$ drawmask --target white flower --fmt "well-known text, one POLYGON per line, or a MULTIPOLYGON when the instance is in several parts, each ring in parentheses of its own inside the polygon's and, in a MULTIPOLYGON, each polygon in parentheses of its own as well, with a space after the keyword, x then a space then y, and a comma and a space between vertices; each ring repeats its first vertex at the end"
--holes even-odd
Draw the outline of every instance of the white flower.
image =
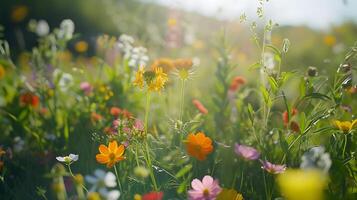
POLYGON ((63 162, 67 164, 71 164, 73 162, 77 161, 79 159, 79 155, 72 154, 68 154, 70 155, 62 157, 60 156, 56 157, 56 158, 59 162, 63 162))
POLYGON ((94 171, 94 176, 90 175, 85 176, 85 180, 93 186, 90 189, 91 192, 98 191, 100 195, 104 197, 109 200, 116 200, 120 197, 120 192, 117 190, 113 190, 109 191, 108 188, 112 188, 117 186, 116 177, 112 172, 106 172, 100 169, 98 169, 94 171))
POLYGON ((60 88, 60 90, 64 92, 68 90, 69 87, 73 85, 73 76, 71 74, 60 71, 62 70, 56 69, 55 69, 53 73, 53 78, 54 76, 55 83, 57 83, 60 88))
POLYGON ((44 20, 39 20, 37 23, 36 30, 36 34, 41 37, 45 36, 49 33, 50 29, 48 23, 44 20))
POLYGON ((308 169, 315 168, 320 169, 324 172, 327 173, 331 166, 332 162, 329 154, 325 152, 325 148, 321 146, 317 146, 319 147, 314 147, 309 150, 310 151, 305 152, 301 159, 302 159, 302 161, 300 167, 300 168, 304 169, 308 169))
POLYGON ((149 61, 149 57, 147 55, 147 49, 143 47, 135 47, 134 49, 133 47, 131 54, 128 65, 132 67, 145 66, 148 61, 149 61))
POLYGON ((14 151, 17 152, 21 152, 23 150, 25 143, 25 141, 20 137, 18 136, 14 138, 14 151))
POLYGON ((63 39, 64 39, 68 40, 72 38, 74 32, 75 26, 72 20, 68 19, 66 19, 62 21, 60 25, 60 29, 58 33, 58 38, 63 39))
POLYGON ((134 38, 128 35, 124 34, 123 34, 119 37, 118 42, 118 44, 117 45, 120 51, 124 54, 124 58, 129 59, 130 55, 131 57, 131 52, 133 48, 134 38))

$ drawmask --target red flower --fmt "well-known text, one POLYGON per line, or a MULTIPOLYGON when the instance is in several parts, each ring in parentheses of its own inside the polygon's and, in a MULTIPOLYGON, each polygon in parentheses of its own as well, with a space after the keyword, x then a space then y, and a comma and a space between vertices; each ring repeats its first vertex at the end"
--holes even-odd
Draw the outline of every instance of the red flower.
POLYGON ((117 118, 121 112, 122 112, 120 108, 116 107, 111 107, 110 112, 111 115, 117 118))
POLYGON ((97 122, 102 120, 103 117, 101 117, 103 116, 95 112, 92 112, 91 115, 91 119, 93 123, 97 122))
POLYGON ((132 113, 125 109, 121 111, 123 112, 122 113, 123 117, 128 118, 128 119, 132 117, 132 113))
POLYGON ((290 124, 290 129, 293 131, 298 133, 299 131, 300 133, 300 128, 298 123, 294 121, 293 120, 290 124))
POLYGON ((143 195, 142 198, 142 200, 162 200, 163 194, 163 192, 153 192, 155 191, 148 193, 143 195))
POLYGON ((208 114, 208 111, 205 107, 199 100, 195 99, 192 101, 192 102, 197 109, 203 114, 208 114))
POLYGON ((246 79, 244 77, 240 76, 236 76, 232 81, 229 89, 230 92, 234 92, 239 89, 240 86, 245 84, 246 83, 246 79))
MULTIPOLYGON (((286 111, 284 111, 282 115, 284 126, 287 126, 289 123, 289 119, 288 112, 286 111)), ((291 117, 296 115, 298 112, 299 111, 295 108, 293 108, 291 112, 291 117)))
POLYGON ((38 106, 40 101, 38 96, 30 92, 27 92, 23 94, 20 97, 20 104, 23 106, 29 106, 36 107, 38 106))

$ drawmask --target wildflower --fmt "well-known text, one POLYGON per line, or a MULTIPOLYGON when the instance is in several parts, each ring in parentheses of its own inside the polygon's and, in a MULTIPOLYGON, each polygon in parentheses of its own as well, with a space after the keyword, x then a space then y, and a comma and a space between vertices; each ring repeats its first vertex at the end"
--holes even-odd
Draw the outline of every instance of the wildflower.
MULTIPOLYGON (((290 118, 289 120, 289 115, 287 111, 284 111, 282 115, 282 119, 283 119, 284 126, 287 126, 289 124, 290 118)), ((291 117, 295 116, 298 112, 299 111, 295 108, 294 107, 291 111, 290 116, 291 117)))
POLYGON ((62 157, 60 156, 56 157, 56 161, 57 160, 60 162, 62 162, 68 165, 78 160, 79 156, 74 154, 70 154, 67 156, 62 157))
POLYGON ((80 83, 80 89, 87 95, 89 95, 91 92, 93 88, 92 87, 90 83, 88 82, 84 82, 80 83))
POLYGON ((154 69, 155 77, 153 80, 149 81, 149 91, 161 91, 164 87, 164 86, 168 79, 167 74, 162 71, 164 70, 160 67, 158 67, 154 69))
POLYGON ((323 38, 324 43, 328 46, 332 46, 335 45, 336 41, 336 38, 334 36, 330 35, 326 36, 323 38))
POLYGON ((44 20, 39 20, 36 25, 36 29, 35 31, 38 36, 42 37, 48 35, 48 34, 50 30, 48 23, 44 20))
POLYGON ((118 147, 118 143, 115 141, 113 141, 109 143, 108 147, 104 145, 100 145, 99 148, 100 154, 97 154, 96 157, 97 162, 104 164, 109 168, 113 167, 116 163, 125 159, 124 154, 125 149, 124 145, 119 145, 118 147))
POLYGON ((298 123, 295 121, 291 121, 290 124, 290 130, 292 130, 294 132, 300 132, 300 128, 298 123))
POLYGON ((325 176, 321 172, 317 170, 287 170, 286 172, 279 175, 277 179, 279 185, 282 193, 286 198, 288 200, 323 200, 323 189, 325 188, 327 180, 325 176))
POLYGON ((88 190, 91 191, 98 191, 100 195, 104 197, 106 199, 115 200, 119 198, 121 193, 117 190, 113 190, 109 191, 108 188, 113 188, 117 186, 116 177, 112 172, 106 172, 100 169, 98 169, 94 171, 94 176, 90 175, 85 176, 85 180, 93 186, 88 190))
POLYGON ((12 10, 11 15, 11 20, 14 22, 19 22, 23 21, 28 14, 28 7, 27 7, 24 5, 17 5, 19 6, 15 6, 12 10))
POLYGON ((79 53, 83 53, 87 51, 88 49, 88 43, 86 41, 80 40, 82 41, 78 41, 75 45, 74 47, 77 52, 79 53))
POLYGON ((305 169, 319 169, 326 173, 328 172, 331 166, 332 162, 330 158, 330 156, 326 151, 325 153, 325 148, 321 146, 317 146, 319 147, 314 147, 312 148, 308 151, 304 153, 301 159, 302 161, 300 165, 300 168, 305 169))
POLYGON ((159 58, 161 59, 156 59, 151 66, 152 70, 154 70, 159 67, 163 69, 163 71, 167 73, 168 72, 174 69, 175 68, 174 61, 172 59, 166 58, 159 58))
POLYGON ((237 142, 235 145, 235 153, 243 158, 247 160, 255 160, 259 158, 260 157, 260 153, 255 149, 251 147, 243 145, 239 145, 237 142))
POLYGON ((89 192, 87 196, 87 200, 101 200, 101 198, 99 194, 100 193, 94 192, 89 192))
POLYGON ((141 89, 143 89, 144 85, 144 67, 142 66, 141 65, 138 71, 137 71, 135 75, 134 86, 138 86, 141 89))
POLYGON ((190 69, 193 65, 194 64, 192 60, 193 59, 178 59, 174 60, 174 67, 179 70, 182 69, 186 69, 186 70, 190 69))
POLYGON ((0 80, 3 79, 4 75, 5 77, 6 72, 4 67, 0 64, 0 80))
POLYGON ((152 192, 142 195, 141 200, 162 200, 164 194, 162 193, 164 192, 158 192, 152 191, 152 192))
POLYGON ((98 122, 102 120, 103 116, 95 112, 92 112, 91 115, 91 119, 92 123, 94 123, 98 122))
POLYGON ((212 152, 213 150, 212 141, 208 136, 207 138, 203 132, 200 132, 196 134, 191 133, 189 134, 186 141, 185 140, 186 146, 186 148, 189 155, 201 161, 206 159, 206 156, 212 152))
POLYGON ((133 47, 134 39, 133 37, 125 34, 123 34, 119 37, 118 42, 118 47, 120 51, 124 54, 124 58, 128 59, 130 58, 133 47))
POLYGON ((238 193, 237 191, 233 189, 229 189, 223 188, 222 190, 217 197, 216 200, 243 200, 243 198, 242 194, 238 193))
POLYGON ((123 117, 128 119, 132 117, 132 113, 125 109, 123 109, 122 112, 123 117))
POLYGON ((230 92, 234 92, 238 90, 240 86, 245 84, 246 83, 246 79, 244 77, 240 76, 236 76, 231 82, 229 90, 230 92))
POLYGON ((283 165, 273 164, 268 161, 260 161, 262 164, 263 165, 262 168, 263 169, 272 174, 278 174, 283 173, 286 169, 286 165, 283 165))
POLYGON ((117 118, 121 112, 121 109, 117 107, 111 107, 110 112, 111 115, 117 118))
POLYGON ((192 102, 197 109, 203 114, 208 114, 208 110, 206 108, 199 100, 195 99, 192 101, 192 102))
POLYGON ((40 101, 38 96, 30 92, 27 92, 23 93, 20 97, 20 104, 23 106, 29 106, 34 107, 34 108, 38 106, 40 101))
POLYGON ((356 119, 352 121, 344 121, 334 120, 333 122, 336 127, 337 128, 344 133, 347 134, 355 127, 356 124, 357 126, 357 119, 356 119))
POLYGON ((189 200, 215 200, 218 195, 221 191, 222 190, 219 185, 218 182, 218 180, 214 180, 211 176, 207 175, 203 177, 202 182, 200 180, 196 179, 194 179, 191 183, 192 189, 188 191, 188 194, 189 200))
POLYGON ((57 36, 59 37, 57 38, 68 40, 72 39, 75 27, 75 26, 72 20, 68 19, 66 19, 62 21, 60 25, 60 29, 57 36))
POLYGON ((128 64, 131 67, 135 67, 143 65, 146 65, 149 60, 149 57, 147 55, 147 49, 143 47, 136 47, 132 49, 130 57, 128 64))
POLYGON ((134 126, 135 129, 139 131, 144 131, 144 123, 139 119, 135 119, 134 126))
POLYGON ((140 166, 138 166, 134 168, 134 174, 138 177, 142 178, 146 178, 149 174, 150 173, 149 170, 144 167, 140 166))
POLYGON ((53 76, 55 81, 58 85, 59 86, 61 91, 66 92, 73 83, 73 76, 71 74, 60 71, 62 70, 57 69, 55 71, 54 69, 53 76))
POLYGON ((26 142, 22 139, 20 139, 22 138, 18 136, 14 138, 14 149, 13 147, 14 152, 18 152, 17 153, 22 151, 24 147, 25 143, 26 142))

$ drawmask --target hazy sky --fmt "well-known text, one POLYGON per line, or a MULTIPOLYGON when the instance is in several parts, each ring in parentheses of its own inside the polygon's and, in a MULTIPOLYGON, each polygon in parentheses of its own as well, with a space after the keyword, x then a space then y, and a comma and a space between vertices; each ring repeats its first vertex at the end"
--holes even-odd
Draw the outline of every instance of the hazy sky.
MULTIPOLYGON (((338 23, 345 20, 353 20, 357 22, 357 0, 346 0, 348 4, 344 4, 342 0, 269 0, 269 2, 265 4, 265 12, 267 17, 280 24, 290 24, 294 25, 305 24, 317 28, 327 28, 329 25, 338 23)), ((226 19, 237 18, 244 12, 251 18, 255 16, 258 0, 147 0, 174 7, 179 7, 191 11, 196 11, 202 14, 226 19)))

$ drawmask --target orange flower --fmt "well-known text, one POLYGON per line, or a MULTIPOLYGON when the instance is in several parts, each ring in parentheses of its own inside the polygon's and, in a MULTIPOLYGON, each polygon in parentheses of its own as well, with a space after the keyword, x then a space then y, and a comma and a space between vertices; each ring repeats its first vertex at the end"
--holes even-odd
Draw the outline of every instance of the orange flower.
POLYGON ((23 106, 28 106, 37 107, 39 105, 39 101, 40 101, 38 96, 34 94, 31 93, 31 92, 27 92, 23 94, 20 97, 20 104, 23 106))
POLYGON ((110 141, 108 147, 102 144, 98 147, 100 154, 97 154, 96 157, 97 162, 104 164, 109 168, 113 167, 116 163, 125 159, 124 154, 125 148, 122 144, 118 146, 118 144, 116 141, 112 141, 111 143, 110 141))
POLYGON ((115 117, 118 117, 121 112, 121 109, 117 107, 111 107, 110 112, 111 115, 115 117))
POLYGON ((91 119, 92 123, 95 123, 101 121, 103 118, 103 116, 95 112, 92 112, 91 115, 91 119))
POLYGON ((195 99, 192 101, 192 102, 199 111, 203 114, 208 114, 208 111, 205 107, 199 100, 195 99))
POLYGON ((236 76, 232 81, 229 89, 232 92, 234 92, 239 89, 240 86, 245 84, 246 83, 246 79, 244 77, 240 76, 236 76))
MULTIPOLYGON (((284 125, 287 126, 289 123, 289 119, 288 112, 286 111, 284 111, 282 115, 284 125)), ((298 112, 299 111, 295 108, 293 108, 290 114, 291 114, 291 117, 296 115, 298 112)))
POLYGON ((207 138, 203 132, 200 132, 196 134, 196 135, 192 133, 189 134, 186 141, 185 140, 186 146, 186 148, 189 155, 201 161, 206 159, 206 156, 212 152, 213 150, 212 141, 208 136, 207 138))

